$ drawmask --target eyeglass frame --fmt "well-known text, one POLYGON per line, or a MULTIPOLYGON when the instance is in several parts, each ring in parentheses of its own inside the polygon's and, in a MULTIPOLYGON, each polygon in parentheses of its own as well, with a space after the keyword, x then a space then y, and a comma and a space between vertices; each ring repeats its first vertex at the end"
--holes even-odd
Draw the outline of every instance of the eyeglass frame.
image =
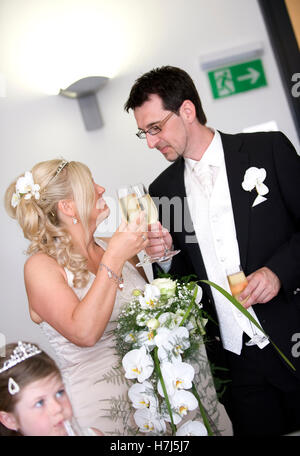
POLYGON ((156 135, 162 131, 162 128, 175 112, 171 111, 165 118, 153 125, 148 129, 147 130, 139 129, 136 135, 139 139, 146 139, 146 135, 149 134, 152 136, 156 135), (151 130, 155 129, 155 132, 151 131, 151 130))

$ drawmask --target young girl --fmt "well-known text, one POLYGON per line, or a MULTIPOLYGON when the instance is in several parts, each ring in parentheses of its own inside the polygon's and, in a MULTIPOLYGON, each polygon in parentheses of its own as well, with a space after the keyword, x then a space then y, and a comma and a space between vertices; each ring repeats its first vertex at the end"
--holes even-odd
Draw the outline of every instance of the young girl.
MULTIPOLYGON (((73 415, 72 407, 63 385, 61 374, 55 362, 44 352, 40 350, 38 346, 22 342, 6 345, 6 355, 0 365, 0 436, 16 435, 21 436, 59 436, 70 435, 70 425, 73 415)), ((93 429, 80 431, 80 435, 103 435, 100 431, 93 429)))

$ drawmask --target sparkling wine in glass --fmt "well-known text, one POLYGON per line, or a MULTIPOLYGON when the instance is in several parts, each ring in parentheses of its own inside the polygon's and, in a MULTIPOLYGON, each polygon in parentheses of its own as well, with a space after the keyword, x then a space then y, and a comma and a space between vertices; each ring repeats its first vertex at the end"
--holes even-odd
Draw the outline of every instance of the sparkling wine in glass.
MULTIPOLYGON (((243 305, 247 301, 249 297, 246 297, 242 302, 240 299, 240 295, 246 287, 248 283, 247 279, 240 265, 239 267, 232 270, 227 271, 227 278, 232 295, 243 305)), ((253 332, 253 337, 245 344, 248 346, 256 345, 257 343, 264 342, 266 338, 260 331, 260 334, 258 333, 256 328, 250 320, 249 321, 250 325, 253 332)), ((252 312, 254 312, 251 305, 247 310, 253 316, 252 312)))
POLYGON ((117 192, 120 206, 123 218, 128 222, 131 222, 136 219, 141 212, 141 209, 136 194, 131 186, 119 188, 117 192))
MULTIPOLYGON (((122 215, 125 221, 131 222, 137 218, 141 213, 144 210, 141 206, 138 198, 133 186, 129 185, 130 186, 120 188, 117 192, 122 215)), ((152 257, 148 256, 145 251, 143 260, 139 262, 136 266, 142 266, 146 264, 149 264, 155 261, 152 257)), ((148 221, 150 217, 155 217, 154 208, 149 204, 148 212, 147 210, 146 214, 148 221)), ((146 208, 146 199, 143 204, 146 208)))
MULTIPOLYGON (((147 223, 152 224, 158 222, 158 213, 157 208, 153 200, 143 184, 141 183, 132 185, 134 192, 137 197, 139 204, 142 210, 146 213, 147 217, 147 223)), ((161 242, 164 249, 164 254, 160 257, 151 257, 147 256, 146 263, 163 262, 167 261, 180 252, 180 250, 172 250, 168 249, 164 240, 161 234, 159 232, 159 238, 161 242)), ((137 264, 137 266, 141 266, 145 261, 143 258, 143 262, 137 264)))
POLYGON ((229 285, 231 293, 235 299, 237 299, 242 304, 247 301, 248 298, 241 302, 239 298, 241 293, 246 287, 248 283, 247 279, 241 267, 239 267, 233 272, 229 271, 227 278, 229 285))

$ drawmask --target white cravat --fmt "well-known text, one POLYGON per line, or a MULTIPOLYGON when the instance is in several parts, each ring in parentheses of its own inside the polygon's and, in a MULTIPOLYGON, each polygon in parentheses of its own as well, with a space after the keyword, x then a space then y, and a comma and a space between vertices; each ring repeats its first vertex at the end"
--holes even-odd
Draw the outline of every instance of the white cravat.
MULTIPOLYGON (((226 274, 227 268, 233 264, 238 266, 240 262, 239 251, 236 234, 223 150, 220 134, 216 131, 212 141, 199 162, 189 159, 185 159, 185 184, 188 203, 195 231, 209 280, 215 283, 230 292, 226 274)), ((244 330, 252 338, 253 332, 248 319, 243 315, 221 294, 212 287, 212 292, 219 320, 221 337, 224 348, 239 355, 242 348, 242 338, 244 330)), ((257 319, 252 309, 251 314, 257 319)))
POLYGON ((202 190, 207 199, 209 199, 212 193, 213 187, 213 172, 211 168, 211 166, 206 163, 202 164, 200 160, 194 167, 193 170, 202 190))

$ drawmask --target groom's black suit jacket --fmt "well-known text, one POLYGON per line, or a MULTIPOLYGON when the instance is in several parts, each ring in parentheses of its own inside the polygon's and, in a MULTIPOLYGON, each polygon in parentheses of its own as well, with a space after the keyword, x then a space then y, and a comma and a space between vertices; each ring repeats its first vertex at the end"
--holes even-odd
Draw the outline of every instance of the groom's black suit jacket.
MULTIPOLYGON (((264 266, 268 267, 280 278, 281 286, 279 294, 267 303, 254 305, 255 311, 265 331, 296 367, 296 375, 300 378, 300 348, 295 345, 300 339, 300 158, 287 138, 279 132, 230 135, 221 133, 228 180, 242 268, 247 275, 264 266), (270 190, 266 196, 267 200, 256 206, 251 207, 257 194, 255 190, 247 192, 241 186, 246 170, 250 167, 265 168, 267 177, 264 182, 270 190)), ((176 210, 171 213, 168 227, 172 236, 175 248, 182 252, 173 258, 170 273, 179 276, 184 276, 192 273, 205 280, 207 276, 198 242, 187 243, 187 237, 194 234, 193 225, 186 200, 186 194, 184 180, 184 161, 181 157, 158 176, 148 189, 153 197, 181 198, 182 210, 176 210), (178 231, 178 227, 182 226, 182 230, 178 231)), ((212 317, 216 317, 213 298, 209 287, 202 284, 205 293, 204 306, 212 317)), ((208 331, 211 336, 217 339, 217 325, 211 325, 208 331)), ((160 208, 162 214, 164 210, 163 204, 160 208)))

